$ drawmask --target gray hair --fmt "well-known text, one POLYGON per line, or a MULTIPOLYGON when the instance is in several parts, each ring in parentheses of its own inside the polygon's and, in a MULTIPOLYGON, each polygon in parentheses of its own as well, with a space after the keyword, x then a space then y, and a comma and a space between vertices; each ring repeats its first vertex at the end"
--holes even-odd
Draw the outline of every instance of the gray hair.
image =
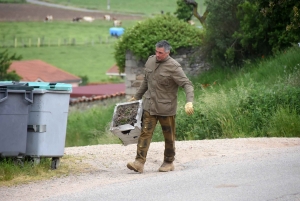
POLYGON ((170 52, 170 51, 172 48, 170 44, 169 45, 168 41, 164 40, 162 40, 156 43, 156 45, 157 48, 162 48, 163 47, 165 51, 166 52, 170 52))

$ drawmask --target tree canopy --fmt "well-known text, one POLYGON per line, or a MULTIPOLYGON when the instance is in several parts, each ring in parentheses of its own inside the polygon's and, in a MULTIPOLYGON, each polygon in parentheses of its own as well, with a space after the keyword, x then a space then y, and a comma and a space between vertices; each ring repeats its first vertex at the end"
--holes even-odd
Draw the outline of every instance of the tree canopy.
POLYGON ((13 60, 19 60, 23 57, 19 56, 16 56, 16 54, 9 55, 8 50, 4 50, 3 52, 0 52, 0 80, 3 81, 18 81, 22 78, 18 75, 17 75, 15 71, 8 72, 8 70, 13 60))
POLYGON ((164 15, 160 15, 153 18, 150 18, 138 23, 131 28, 126 30, 116 43, 114 55, 120 72, 124 72, 125 64, 125 59, 126 51, 130 50, 130 51, 134 53, 136 57, 142 59, 146 59, 155 52, 155 45, 158 41, 163 40, 168 40, 172 46, 173 51, 181 47, 185 47, 200 46, 203 34, 201 30, 183 21, 178 19, 174 16, 167 14, 164 15))

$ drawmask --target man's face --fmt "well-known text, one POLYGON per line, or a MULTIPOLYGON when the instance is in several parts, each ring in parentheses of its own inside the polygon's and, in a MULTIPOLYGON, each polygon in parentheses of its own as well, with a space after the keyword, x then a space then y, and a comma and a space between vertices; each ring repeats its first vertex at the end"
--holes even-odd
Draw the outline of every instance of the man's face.
POLYGON ((169 56, 169 52, 165 52, 165 50, 162 46, 161 48, 156 48, 156 59, 157 61, 161 61, 168 57, 169 56))

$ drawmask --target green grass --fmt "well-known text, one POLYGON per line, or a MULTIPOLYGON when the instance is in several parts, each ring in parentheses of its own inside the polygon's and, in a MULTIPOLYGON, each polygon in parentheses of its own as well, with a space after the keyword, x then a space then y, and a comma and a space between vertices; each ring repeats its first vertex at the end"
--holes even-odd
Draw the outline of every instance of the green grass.
MULTIPOLYGON (((39 22, 15 22, 11 23, 3 22, 0 23, 0 52, 7 48, 10 53, 15 53, 18 55, 22 55, 22 60, 30 60, 39 59, 66 71, 78 76, 87 76, 89 82, 107 82, 112 80, 104 73, 115 63, 113 54, 114 50, 114 44, 117 39, 110 37, 108 37, 110 24, 105 21, 100 21, 95 23, 82 23, 60 22, 47 23, 39 22), (64 39, 71 41, 72 38, 76 38, 76 46, 64 45, 64 39), (38 37, 44 37, 44 45, 40 47, 37 47, 36 42, 38 37), (14 38, 17 38, 18 43, 18 47, 14 49, 14 38), (31 38, 31 47, 29 47, 29 38, 31 38), (3 44, 10 45, 10 47, 3 47, 3 44), (27 46, 21 46, 22 42, 27 46), (101 37, 101 44, 99 38, 99 37, 101 37), (87 45, 86 41, 90 41, 87 45)), ((125 28, 131 26, 137 22, 135 21, 127 21, 123 23, 125 28)))
MULTIPOLYGON (((142 14, 149 16, 153 15, 160 14, 162 9, 166 14, 167 12, 174 13, 177 7, 176 0, 154 0, 150 1, 140 0, 120 1, 112 0, 110 2, 110 11, 113 12, 129 13, 142 14)), ((85 8, 97 10, 107 10, 107 0, 88 0, 82 1, 84 0, 46 0, 44 1, 60 4, 72 6, 85 8)), ((204 0, 199 0, 201 1, 197 1, 199 5, 203 5, 204 0)), ((203 10, 199 7, 199 11, 203 10)))
POLYGON ((8 48, 9 52, 24 56, 22 60, 33 60, 37 59, 42 60, 50 64, 73 74, 79 76, 87 76, 89 82, 107 82, 110 78, 104 73, 114 64, 113 51, 113 44, 102 44, 93 46, 89 45, 85 46, 84 45, 71 47, 70 46, 52 47, 44 47, 36 48, 38 47, 24 48, 8 48))
MULTIPOLYGON (((224 69, 216 68, 201 75, 193 80, 195 87, 195 114, 191 117, 187 117, 184 113, 182 107, 177 116, 177 130, 179 134, 178 139, 185 140, 225 138, 248 137, 300 137, 300 76, 300 48, 297 47, 264 60, 260 60, 245 66, 241 70, 224 69), (205 89, 201 87, 203 83, 208 83, 211 85, 205 89)), ((185 100, 182 92, 180 95, 180 105, 183 105, 185 100)))
MULTIPOLYGON (((109 35, 109 28, 112 27, 112 21, 96 20, 93 23, 85 22, 76 23, 64 21, 54 21, 50 23, 38 22, 0 22, 0 47, 4 41, 14 41, 15 38, 26 40, 30 38, 33 40, 44 37, 46 40, 51 39, 51 40, 64 39, 70 39, 75 38, 79 42, 93 39, 98 41, 99 37, 106 40, 109 35)), ((132 26, 137 22, 130 20, 122 20, 122 27, 126 29, 127 28, 132 26)))
POLYGON ((117 137, 113 135, 109 132, 110 124, 114 110, 114 106, 113 103, 108 106, 101 106, 93 107, 84 111, 77 110, 70 112, 68 119, 67 133, 66 142, 66 146, 81 146, 88 145, 105 144, 109 144, 122 143, 117 137))

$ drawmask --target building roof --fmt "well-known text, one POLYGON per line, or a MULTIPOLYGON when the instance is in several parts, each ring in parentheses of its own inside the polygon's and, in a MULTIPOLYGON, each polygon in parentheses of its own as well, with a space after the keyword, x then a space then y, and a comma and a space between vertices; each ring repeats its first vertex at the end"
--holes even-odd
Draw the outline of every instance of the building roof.
POLYGON ((124 94, 125 92, 125 83, 118 83, 116 84, 107 84, 91 85, 75 87, 72 89, 71 98, 85 97, 102 96, 110 96, 116 94, 124 94))
POLYGON ((74 83, 79 83, 81 82, 81 78, 58 68, 40 60, 29 60, 27 61, 13 61, 8 70, 9 72, 15 70, 18 75, 22 77, 21 81, 25 81, 34 82, 38 81, 47 82, 53 82, 74 83))
POLYGON ((111 75, 118 76, 125 76, 126 74, 125 73, 121 73, 120 75, 119 70, 119 68, 115 63, 111 68, 107 70, 106 75, 113 76, 111 75))

